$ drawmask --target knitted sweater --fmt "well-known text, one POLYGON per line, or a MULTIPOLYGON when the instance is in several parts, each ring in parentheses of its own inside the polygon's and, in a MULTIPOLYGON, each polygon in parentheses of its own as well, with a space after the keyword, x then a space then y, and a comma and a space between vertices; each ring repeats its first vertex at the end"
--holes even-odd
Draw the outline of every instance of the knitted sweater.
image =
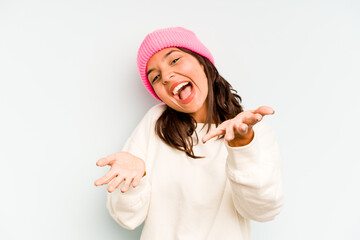
MULTIPOLYGON (((199 142, 194 141, 194 153, 198 156, 205 156, 205 158, 194 159, 189 157, 183 152, 166 145, 155 133, 154 129, 156 121, 165 109, 165 104, 158 104, 150 109, 135 129, 122 150, 132 154, 144 160, 146 165, 146 174, 136 188, 130 187, 128 191, 124 193, 120 192, 120 187, 108 194, 107 207, 114 220, 126 229, 135 229, 145 220, 144 226, 141 236, 141 240, 161 240, 165 239, 188 240, 216 240, 220 239, 233 240, 251 240, 250 220, 263 222, 272 220, 281 210, 283 203, 283 193, 279 149, 272 130, 263 120, 254 126, 254 138, 248 145, 240 147, 230 147, 226 140, 215 138, 203 144, 200 139, 206 134, 206 127, 202 129, 204 124, 198 123, 196 130, 199 138, 199 142)), ((216 128, 214 123, 211 127, 216 128)))

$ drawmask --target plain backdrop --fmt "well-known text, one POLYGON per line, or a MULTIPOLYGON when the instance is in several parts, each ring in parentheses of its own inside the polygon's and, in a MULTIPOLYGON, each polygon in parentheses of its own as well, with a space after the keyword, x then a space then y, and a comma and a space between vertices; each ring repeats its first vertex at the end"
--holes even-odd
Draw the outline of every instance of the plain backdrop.
POLYGON ((264 105, 272 106, 277 113, 265 118, 274 128, 281 148, 283 163, 283 178, 286 195, 286 201, 282 212, 271 222, 253 224, 253 240, 294 240, 337 239, 360 240, 360 179, 359 128, 360 32, 360 2, 355 0, 269 1, 204 1, 140 1, 81 0, 57 1, 6 1, 0 0, 0 178, 1 184, 0 213, 0 239, 84 239, 88 240, 107 239, 139 239, 142 225, 133 231, 125 230, 111 218, 106 208, 106 186, 95 187, 93 182, 108 171, 109 167, 99 168, 95 163, 99 158, 120 151, 127 138, 147 110, 159 102, 150 95, 141 83, 136 64, 137 49, 147 33, 163 27, 181 26, 192 30, 213 54, 220 74, 229 81, 242 97, 245 110, 264 105))

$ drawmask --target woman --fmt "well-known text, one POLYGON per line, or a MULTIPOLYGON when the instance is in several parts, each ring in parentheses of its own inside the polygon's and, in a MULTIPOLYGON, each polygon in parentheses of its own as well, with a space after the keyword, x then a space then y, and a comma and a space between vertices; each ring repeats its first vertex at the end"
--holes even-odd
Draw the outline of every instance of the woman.
POLYGON ((198 39, 193 32, 180 27, 160 29, 148 34, 138 50, 138 70, 145 86, 155 97, 163 102, 151 108, 146 114, 127 141, 122 151, 100 159, 97 166, 111 165, 109 172, 94 183, 98 186, 109 183, 107 207, 114 220, 127 229, 134 229, 146 220, 140 239, 251 239, 250 220, 261 221, 271 221, 281 210, 283 203, 283 195, 279 151, 271 128, 262 121, 263 116, 274 114, 273 108, 262 106, 255 110, 243 111, 240 103, 241 99, 226 80, 219 75, 214 65, 214 60, 210 52, 198 39))

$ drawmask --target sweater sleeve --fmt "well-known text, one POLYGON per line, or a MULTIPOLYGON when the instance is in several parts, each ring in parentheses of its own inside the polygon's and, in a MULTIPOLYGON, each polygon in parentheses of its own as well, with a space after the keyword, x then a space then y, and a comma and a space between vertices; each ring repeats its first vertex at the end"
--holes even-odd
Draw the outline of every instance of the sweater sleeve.
MULTIPOLYGON (((122 184, 111 193, 108 193, 107 202, 107 208, 110 214, 115 221, 123 227, 127 229, 132 230, 139 226, 145 219, 147 215, 150 200, 151 188, 148 177, 146 174, 141 180, 138 186, 134 189, 130 184, 129 190, 124 193, 122 193, 120 189, 122 184)), ((142 158, 141 150, 139 155, 135 153, 140 150, 134 151, 137 147, 137 145, 131 137, 124 146, 123 151, 127 151, 136 156, 142 158)))
POLYGON ((129 190, 124 193, 122 193, 120 189, 123 183, 111 193, 108 193, 107 198, 107 209, 114 220, 123 227, 127 229, 132 230, 139 226, 146 219, 149 207, 151 194, 151 186, 149 178, 150 173, 149 169, 151 162, 147 156, 147 150, 151 135, 154 135, 149 131, 154 131, 154 123, 163 110, 165 108, 161 105, 157 105, 150 109, 135 129, 125 144, 122 150, 142 159, 145 161, 146 175, 141 180, 139 185, 133 189, 131 184, 129 190))
POLYGON ((240 215, 248 219, 263 222, 273 220, 280 212, 282 208, 284 200, 281 171, 281 163, 279 149, 272 128, 266 122, 262 121, 257 124, 253 127, 254 131, 254 138, 248 145, 240 147, 230 147, 227 141, 224 141, 228 152, 226 167, 226 173, 231 186, 234 205, 240 215))

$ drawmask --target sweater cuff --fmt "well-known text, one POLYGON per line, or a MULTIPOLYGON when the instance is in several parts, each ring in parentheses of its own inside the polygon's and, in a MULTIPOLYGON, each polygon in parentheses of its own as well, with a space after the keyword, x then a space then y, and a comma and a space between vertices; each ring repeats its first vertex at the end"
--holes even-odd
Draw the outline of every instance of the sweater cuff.
POLYGON ((233 147, 229 146, 228 142, 224 140, 228 153, 227 164, 229 169, 234 170, 239 170, 246 169, 250 166, 248 165, 253 165, 259 162, 259 158, 258 157, 260 149, 259 147, 258 138, 259 138, 257 129, 254 129, 254 137, 250 143, 244 146, 238 147, 233 147))

